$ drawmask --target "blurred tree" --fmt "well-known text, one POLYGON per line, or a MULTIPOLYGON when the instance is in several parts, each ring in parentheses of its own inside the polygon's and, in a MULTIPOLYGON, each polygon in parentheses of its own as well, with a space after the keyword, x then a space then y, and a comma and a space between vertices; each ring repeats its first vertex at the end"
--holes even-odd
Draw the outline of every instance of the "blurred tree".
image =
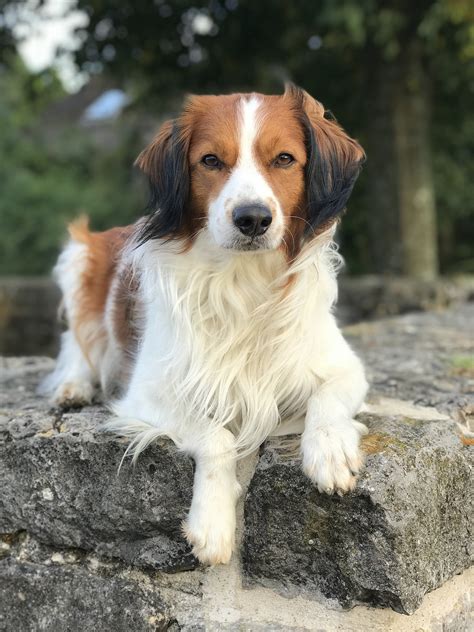
POLYGON ((0 15, 0 64, 5 64, 8 58, 15 50, 16 46, 16 42, 11 28, 9 24, 6 19, 5 15, 0 15))
POLYGON ((431 278, 438 272, 437 228, 432 160, 432 117, 439 98, 449 98, 445 92, 446 84, 452 83, 452 74, 474 78, 474 6, 471 0, 343 0, 337 3, 326 0, 304 0, 294 3, 278 0, 214 0, 134 1, 78 0, 78 6, 88 13, 90 20, 77 58, 82 67, 92 73, 107 68, 134 85, 143 98, 171 96, 183 90, 215 91, 244 88, 272 90, 286 78, 291 78, 319 97, 336 104, 350 125, 349 129, 358 131, 367 147, 369 156, 366 201, 370 218, 371 244, 376 265, 380 271, 403 272, 412 276, 431 278))
POLYGON ((137 215, 138 188, 133 179, 130 164, 137 151, 136 138, 122 135, 119 145, 109 149, 105 146, 99 151, 84 129, 73 127, 63 133, 53 142, 44 132, 39 118, 45 107, 65 93, 54 71, 49 70, 35 74, 29 72, 17 56, 11 56, 0 69, 0 188, 0 274, 36 274, 48 271, 56 258, 58 246, 64 237, 66 222, 85 210, 94 218, 94 225, 98 229, 132 221, 137 215))
MULTIPOLYGON (((341 235, 354 272, 370 270, 404 273, 427 278, 437 274, 439 254, 443 270, 474 269, 469 243, 474 229, 469 217, 474 196, 472 114, 474 106, 474 6, 471 0, 365 0, 299 0, 293 3, 279 0, 76 0, 76 6, 90 17, 88 27, 79 31, 83 41, 75 57, 81 68, 91 74, 110 73, 120 80, 141 107, 158 112, 173 109, 183 91, 214 92, 244 90, 279 91, 283 80, 291 78, 334 110, 349 132, 359 138, 368 151, 368 165, 350 205, 359 212, 348 214, 341 235), (440 237, 437 251, 436 232, 440 237)), ((21 0, 7 0, 7 5, 20 5, 21 0)))
POLYGON ((30 28, 31 17, 45 2, 45 0, 0 0, 0 64, 6 64, 13 59, 12 53, 16 52, 17 41, 20 35, 30 28))
MULTIPOLYGON (((328 7, 328 20, 337 32, 343 33, 355 55, 354 62, 365 69, 365 92, 367 96, 366 141, 369 157, 368 200, 372 218, 371 224, 374 253, 379 269, 401 271, 412 276, 427 278, 435 276, 438 270, 437 221, 435 206, 435 190, 432 163, 432 145, 434 134, 433 116, 446 98, 452 99, 453 76, 469 90, 465 97, 473 105, 474 69, 474 5, 471 0, 421 0, 415 3, 405 0, 366 1, 358 2, 348 1, 328 7), (445 92, 450 84, 451 94, 445 92)), ((469 108, 460 111, 460 116, 469 116, 469 108)))

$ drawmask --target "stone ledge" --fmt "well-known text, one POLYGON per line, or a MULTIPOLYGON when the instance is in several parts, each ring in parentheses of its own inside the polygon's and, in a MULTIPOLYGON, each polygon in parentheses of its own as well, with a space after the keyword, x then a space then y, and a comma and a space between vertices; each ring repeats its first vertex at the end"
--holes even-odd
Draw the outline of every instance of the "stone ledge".
POLYGON ((113 630, 117 632, 159 632, 173 629, 165 605, 156 594, 146 590, 138 583, 118 577, 103 577, 83 569, 57 565, 46 566, 29 562, 15 562, 7 560, 0 563, 0 630, 22 632, 41 630, 59 632, 99 630, 113 630))
POLYGON ((366 366, 370 387, 370 398, 375 399, 381 396, 411 402, 419 406, 432 407, 460 421, 459 414, 463 412, 468 415, 474 404, 474 337, 472 332, 474 319, 474 303, 461 305, 455 309, 436 312, 415 313, 383 320, 359 323, 345 328, 344 334, 353 347, 358 350, 366 366))
POLYGON ((411 613, 419 606, 425 593, 435 589, 451 577, 469 567, 474 559, 474 542, 470 536, 474 515, 474 496, 466 493, 474 487, 472 448, 463 445, 454 423, 446 420, 430 421, 399 417, 384 418, 362 415, 360 420, 368 425, 370 433, 364 440, 367 462, 355 491, 344 497, 320 495, 301 472, 300 459, 288 453, 278 440, 267 442, 250 485, 245 505, 244 569, 250 579, 277 589, 283 585, 291 591, 317 591, 329 599, 336 599, 346 608, 358 602, 391 607, 400 612, 411 613))
POLYGON ((42 545, 26 534, 19 535, 0 540, 0 556, 7 555, 0 563, 0 630, 7 632, 77 632, 94 632, 98 629, 105 630, 151 632, 166 630, 170 632, 305 632, 342 630, 349 632, 468 632, 474 623, 474 568, 454 577, 438 589, 427 595, 418 611, 409 617, 384 608, 373 608, 360 605, 350 610, 342 610, 301 595, 291 598, 257 586, 243 589, 238 578, 238 563, 234 560, 231 566, 198 569, 190 573, 165 574, 137 571, 118 562, 101 562, 95 555, 75 549, 60 550, 42 545), (85 615, 83 604, 91 606, 85 615))
MULTIPOLYGON (((190 503, 193 469, 191 460, 178 454, 170 442, 163 440, 145 452, 134 471, 127 461, 119 477, 116 472, 126 443, 97 430, 107 414, 99 406, 65 412, 53 410, 34 394, 37 382, 52 366, 52 360, 33 358, 0 360, 0 532, 12 533, 23 529, 60 555, 65 548, 93 552, 99 559, 144 570, 147 581, 171 582, 174 604, 187 600, 182 578, 193 576, 192 585, 209 582, 205 597, 194 596, 188 611, 180 611, 188 630, 239 629, 221 625, 221 620, 240 620, 244 629, 311 630, 307 614, 298 619, 298 605, 346 630, 364 630, 357 609, 336 615, 338 601, 347 607, 361 601, 412 613, 424 594, 468 566, 473 553, 467 522, 472 519, 473 447, 462 444, 453 420, 472 424, 474 372, 472 327, 474 305, 440 313, 411 315, 349 327, 347 333, 366 361, 373 386, 371 396, 379 414, 367 417, 373 435, 365 447, 372 454, 355 494, 341 499, 319 496, 302 475, 296 459, 285 454, 281 445, 270 441, 263 451, 245 503, 246 531, 242 549, 246 580, 272 586, 272 590, 256 586, 242 592, 238 554, 232 566, 164 576, 163 572, 196 568, 196 563, 180 534, 180 523, 190 503), (210 602, 216 627, 199 628, 210 602), (238 602, 227 608, 230 591, 238 602), (256 611, 261 608, 266 614, 263 624, 256 611), (312 516, 313 523, 305 526, 305 514, 312 516), (320 595, 330 596, 320 606, 320 595), (364 540, 364 524, 370 536, 364 540)), ((30 573, 23 563, 40 564, 36 571, 55 586, 44 562, 20 555, 2 564, 1 590, 14 563, 17 574, 30 573)), ((465 584, 456 584, 462 592, 437 617, 444 623, 452 615, 458 621, 457 606, 467 594, 465 584)), ((395 613, 375 615, 375 630, 386 630, 385 621, 398 621, 394 630, 405 629, 395 613)))
POLYGON ((41 373, 50 362, 46 360, 28 360, 24 373, 15 369, 15 360, 8 360, 11 376, 4 398, 8 400, 0 411, 0 532, 27 531, 46 544, 62 547, 77 547, 142 567, 158 570, 175 571, 194 568, 197 563, 181 533, 181 524, 190 505, 193 475, 192 461, 177 451, 170 440, 157 441, 143 456, 134 469, 127 461, 119 475, 118 470, 126 445, 122 439, 99 431, 108 414, 99 407, 89 407, 80 411, 49 410, 45 402, 34 395, 33 384, 38 379, 35 369, 41 373))
POLYGON ((401 276, 397 277, 377 275, 371 275, 351 276, 341 275, 339 282, 341 299, 338 303, 337 313, 343 322, 350 323, 372 319, 379 319, 413 312, 438 310, 459 305, 474 300, 474 275, 442 276, 434 280, 420 280, 401 276))
POLYGON ((98 630, 124 632, 159 632, 163 631, 176 632, 182 628, 175 618, 178 613, 181 622, 188 622, 188 612, 192 612, 193 621, 198 624, 202 619, 199 609, 202 596, 200 571, 181 573, 161 573, 151 570, 140 570, 117 559, 104 559, 92 552, 76 548, 61 548, 45 544, 26 532, 0 536, 0 630, 8 632, 77 632, 94 632, 98 630))

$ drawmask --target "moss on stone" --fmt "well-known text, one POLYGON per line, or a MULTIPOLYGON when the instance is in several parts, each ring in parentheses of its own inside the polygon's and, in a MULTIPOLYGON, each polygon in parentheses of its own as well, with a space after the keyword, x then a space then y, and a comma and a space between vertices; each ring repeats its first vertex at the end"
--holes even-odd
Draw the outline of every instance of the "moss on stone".
POLYGON ((459 375, 474 376, 474 354, 465 355, 457 354, 450 357, 449 360, 452 374, 459 375))
POLYGON ((396 437, 393 436, 386 433, 379 433, 375 434, 369 434, 362 438, 361 443, 362 450, 368 455, 382 452, 388 450, 395 452, 403 452, 407 449, 407 445, 402 441, 396 437))

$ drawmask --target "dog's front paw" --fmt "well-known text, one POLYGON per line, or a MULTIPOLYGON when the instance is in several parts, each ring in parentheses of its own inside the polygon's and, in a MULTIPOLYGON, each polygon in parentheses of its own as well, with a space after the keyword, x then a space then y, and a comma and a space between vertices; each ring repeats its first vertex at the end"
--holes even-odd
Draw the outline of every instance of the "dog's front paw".
POLYGON ((225 509, 220 512, 209 511, 192 508, 187 520, 183 525, 183 531, 188 541, 193 546, 193 553, 201 563, 209 565, 226 564, 230 561, 234 547, 235 539, 235 510, 225 509))
POLYGON ((305 473, 317 487, 319 491, 331 494, 335 492, 341 495, 354 489, 357 476, 363 463, 363 457, 359 447, 360 433, 363 428, 362 424, 357 424, 351 421, 340 423, 322 424, 310 430, 306 429, 302 436, 301 447, 303 462, 302 466, 305 473))
POLYGON ((229 562, 234 548, 236 523, 235 502, 240 493, 240 485, 235 481, 235 488, 230 487, 217 494, 204 498, 203 502, 198 498, 194 498, 186 521, 183 525, 183 531, 188 541, 193 547, 193 553, 201 563, 210 565, 225 564, 229 562))
POLYGON ((64 408, 75 408, 84 406, 92 403, 95 395, 95 388, 89 381, 70 381, 62 384, 55 390, 52 399, 52 403, 57 406, 64 408))

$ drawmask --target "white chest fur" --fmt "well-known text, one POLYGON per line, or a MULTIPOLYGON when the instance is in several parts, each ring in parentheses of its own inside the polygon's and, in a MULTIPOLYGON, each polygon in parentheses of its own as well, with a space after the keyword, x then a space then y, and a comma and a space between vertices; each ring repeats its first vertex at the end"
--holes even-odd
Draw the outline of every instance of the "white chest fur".
POLYGON ((239 450, 251 450, 275 429, 281 420, 303 415, 308 399, 318 385, 318 342, 324 334, 324 325, 336 296, 335 265, 339 260, 327 237, 312 244, 311 251, 303 252, 289 271, 280 252, 215 255, 204 240, 198 241, 188 253, 176 254, 160 245, 146 248, 134 263, 138 269, 146 312, 141 344, 128 395, 133 396, 134 389, 147 390, 147 397, 160 400, 159 407, 180 420, 207 419, 210 425, 227 426, 237 432, 239 450))

